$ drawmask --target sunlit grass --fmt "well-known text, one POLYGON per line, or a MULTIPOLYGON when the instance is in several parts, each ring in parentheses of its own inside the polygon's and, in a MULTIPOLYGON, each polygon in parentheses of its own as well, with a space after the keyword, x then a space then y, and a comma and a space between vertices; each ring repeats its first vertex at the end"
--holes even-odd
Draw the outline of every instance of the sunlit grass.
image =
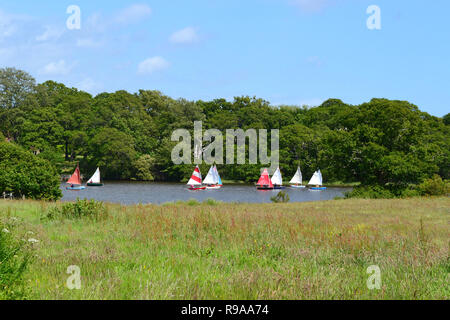
POLYGON ((449 226, 450 200, 446 198, 426 199, 417 198, 405 200, 350 200, 281 204, 231 204, 211 202, 168 203, 160 206, 152 205, 126 206, 107 204, 108 216, 104 219, 95 221, 88 219, 42 221, 41 216, 51 207, 60 204, 26 201, 0 201, 0 219, 17 218, 17 230, 30 231, 40 241, 35 247, 35 257, 26 278, 31 290, 31 297, 37 299, 449 299, 449 226), (82 290, 66 289, 66 268, 71 265, 78 265, 81 269, 82 290), (380 290, 368 290, 366 283, 369 276, 366 271, 370 265, 378 265, 381 270, 382 286, 380 290))

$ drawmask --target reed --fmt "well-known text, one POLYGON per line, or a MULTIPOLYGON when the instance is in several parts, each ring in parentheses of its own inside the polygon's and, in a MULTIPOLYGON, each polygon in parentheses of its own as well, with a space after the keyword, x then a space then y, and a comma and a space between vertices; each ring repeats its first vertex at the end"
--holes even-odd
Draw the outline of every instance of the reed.
POLYGON ((20 234, 31 231, 39 242, 34 245, 34 258, 24 276, 32 298, 39 299, 448 299, 450 295, 448 283, 449 263, 449 228, 450 198, 413 198, 412 199, 368 200, 358 199, 303 203, 263 204, 231 204, 208 201, 204 203, 172 203, 161 205, 140 205, 128 206, 105 204, 108 215, 103 219, 41 219, 53 206, 62 207, 61 203, 52 204, 30 201, 0 201, 0 218, 3 222, 15 220, 15 229, 20 234), (81 267, 81 290, 68 290, 66 268, 71 265, 81 267), (382 283, 381 290, 367 288, 367 268, 372 265, 380 266, 382 283))

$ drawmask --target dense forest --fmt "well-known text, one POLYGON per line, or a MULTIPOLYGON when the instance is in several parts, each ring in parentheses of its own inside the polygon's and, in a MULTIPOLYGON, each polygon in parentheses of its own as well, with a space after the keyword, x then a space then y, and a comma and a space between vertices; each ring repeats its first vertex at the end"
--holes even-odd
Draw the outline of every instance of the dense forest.
MULTIPOLYGON (((171 141, 171 135, 174 129, 183 128, 193 130, 194 121, 203 120, 203 129, 215 128, 223 131, 225 136, 225 129, 280 129, 280 167, 285 177, 292 176, 299 164, 305 177, 310 177, 317 168, 321 169, 326 182, 360 182, 363 186, 374 185, 384 187, 401 188, 420 183, 436 174, 445 179, 449 179, 450 135, 450 123, 449 114, 441 118, 420 111, 418 107, 406 101, 375 99, 360 105, 349 105, 337 99, 329 99, 318 107, 296 106, 273 106, 267 101, 253 97, 235 97, 233 101, 218 99, 211 101, 191 101, 171 98, 157 91, 144 90, 134 93, 119 91, 112 93, 101 93, 94 97, 88 93, 51 81, 39 84, 26 72, 12 68, 0 69, 0 130, 5 140, 33 153, 38 157, 47 160, 61 173, 70 173, 78 161, 85 177, 93 172, 99 165, 104 179, 125 179, 167 181, 180 181, 189 177, 193 169, 193 165, 174 165, 171 160, 171 151, 176 143, 171 141)), ((217 167, 224 179, 252 182, 258 179, 261 165, 222 165, 217 167)), ((204 165, 200 168, 206 173, 208 166, 204 165)))

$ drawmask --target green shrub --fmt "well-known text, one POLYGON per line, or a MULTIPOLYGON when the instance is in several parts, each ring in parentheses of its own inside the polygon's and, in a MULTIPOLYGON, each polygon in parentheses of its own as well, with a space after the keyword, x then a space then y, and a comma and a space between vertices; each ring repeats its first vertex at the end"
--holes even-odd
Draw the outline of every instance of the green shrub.
POLYGON ((406 188, 401 191, 400 196, 402 198, 406 198, 417 197, 421 196, 421 193, 415 188, 406 188))
POLYGON ((344 198, 355 198, 378 199, 407 198, 421 196, 439 196, 448 195, 450 192, 450 185, 447 181, 443 181, 439 175, 434 175, 433 178, 428 179, 419 185, 415 186, 404 186, 392 185, 384 187, 379 185, 355 187, 352 191, 346 193, 344 198))
POLYGON ((11 227, 7 228, 4 224, 0 222, 0 300, 11 299, 22 299, 26 297, 27 289, 23 281, 23 275, 27 268, 31 259, 31 252, 25 242, 19 242, 12 236, 11 227))
POLYGON ((208 205, 215 206, 221 204, 221 201, 218 201, 214 199, 210 198, 207 198, 209 199, 203 201, 203 203, 208 205))
POLYGON ((354 198, 375 199, 387 199, 396 198, 395 194, 388 189, 377 185, 373 186, 361 186, 355 187, 352 191, 345 193, 345 198, 354 198))
POLYGON ((284 191, 280 191, 277 195, 270 198, 273 203, 286 203, 290 201, 289 195, 284 191))
POLYGON ((417 187, 417 188, 421 195, 434 196, 439 196, 446 195, 450 193, 450 185, 448 182, 441 180, 443 179, 437 174, 432 177, 433 178, 427 179, 417 187))
POLYGON ((32 199, 55 200, 59 199, 62 195, 60 188, 60 180, 59 175, 55 168, 46 160, 34 155, 31 153, 12 143, 0 142, 0 192, 12 192, 16 197, 20 197, 24 196, 32 199))
POLYGON ((77 199, 77 201, 72 203, 72 202, 65 203, 61 206, 56 206, 49 209, 46 214, 45 218, 51 220, 58 218, 76 219, 83 218, 101 219, 107 216, 107 210, 103 202, 93 200, 89 200, 83 199, 84 200, 77 199))
POLYGON ((190 206, 196 206, 200 204, 200 202, 195 199, 191 199, 187 201, 186 204, 190 206))

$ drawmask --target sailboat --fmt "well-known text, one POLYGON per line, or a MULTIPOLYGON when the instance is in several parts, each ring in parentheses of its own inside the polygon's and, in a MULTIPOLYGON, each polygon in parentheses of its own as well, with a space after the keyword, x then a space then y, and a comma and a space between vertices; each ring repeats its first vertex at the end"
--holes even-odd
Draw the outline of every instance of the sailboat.
POLYGON ((215 165, 213 166, 211 166, 209 170, 207 175, 203 181, 203 184, 206 185, 206 189, 220 189, 222 186, 222 182, 219 174, 217 169, 215 165))
POLYGON ((271 179, 271 181, 273 185, 274 189, 284 189, 282 179, 280 168, 278 167, 273 175, 271 179))
POLYGON ((65 188, 68 190, 83 190, 87 187, 81 185, 81 178, 80 171, 78 163, 77 166, 74 172, 67 182, 67 184, 71 184, 70 185, 65 188))
POLYGON ((100 171, 98 167, 97 168, 95 172, 91 178, 87 181, 87 186, 94 186, 92 187, 99 186, 103 186, 103 182, 102 184, 101 181, 100 171))
POLYGON ((302 174, 299 166, 294 176, 290 181, 289 184, 290 184, 292 188, 305 188, 304 184, 303 186, 302 183, 302 174))
POLYGON ((264 169, 264 170, 256 185, 258 190, 270 190, 274 189, 274 187, 271 180, 267 169, 264 169))
POLYGON ((202 186, 202 178, 200 170, 198 166, 199 165, 197 165, 190 179, 187 184, 188 186, 189 184, 189 190, 195 190, 193 191, 200 190, 205 190, 206 188, 206 186, 202 186))
POLYGON ((308 184, 309 185, 315 185, 314 187, 310 187, 310 190, 324 190, 327 188, 322 186, 323 179, 320 170, 319 170, 315 172, 308 184))

